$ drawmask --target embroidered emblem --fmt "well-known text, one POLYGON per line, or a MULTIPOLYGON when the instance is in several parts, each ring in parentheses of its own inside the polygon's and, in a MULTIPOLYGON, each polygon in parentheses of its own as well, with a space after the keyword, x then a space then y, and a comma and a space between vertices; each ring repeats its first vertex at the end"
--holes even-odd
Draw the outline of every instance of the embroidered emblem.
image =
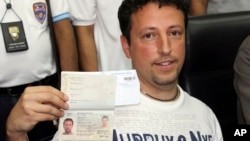
POLYGON ((34 3, 33 6, 33 10, 36 18, 42 25, 44 21, 45 21, 47 13, 46 3, 38 2, 39 3, 34 3))

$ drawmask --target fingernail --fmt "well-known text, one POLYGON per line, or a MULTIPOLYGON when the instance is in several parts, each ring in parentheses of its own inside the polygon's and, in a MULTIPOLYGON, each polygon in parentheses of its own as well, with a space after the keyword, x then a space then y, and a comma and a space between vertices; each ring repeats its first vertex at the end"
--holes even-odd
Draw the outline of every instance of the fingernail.
POLYGON ((69 107, 68 103, 65 103, 64 105, 65 109, 69 109, 69 107))
POLYGON ((64 95, 64 99, 67 100, 70 98, 65 94, 64 95))

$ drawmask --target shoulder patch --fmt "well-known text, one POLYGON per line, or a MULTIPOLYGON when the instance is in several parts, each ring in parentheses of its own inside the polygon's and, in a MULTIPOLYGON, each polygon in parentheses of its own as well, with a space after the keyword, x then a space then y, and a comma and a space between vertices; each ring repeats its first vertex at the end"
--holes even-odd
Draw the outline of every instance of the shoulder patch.
POLYGON ((34 3, 33 6, 33 11, 37 20, 38 20, 42 25, 44 21, 45 21, 47 13, 46 3, 40 2, 36 3, 34 3))

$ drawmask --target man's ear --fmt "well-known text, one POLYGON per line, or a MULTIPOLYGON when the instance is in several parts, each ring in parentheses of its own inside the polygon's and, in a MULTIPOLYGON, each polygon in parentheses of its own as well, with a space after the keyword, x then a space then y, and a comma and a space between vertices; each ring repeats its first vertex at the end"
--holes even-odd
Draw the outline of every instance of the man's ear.
POLYGON ((120 38, 121 43, 123 50, 123 51, 127 58, 131 58, 129 50, 129 45, 127 39, 126 40, 125 36, 121 35, 120 38))

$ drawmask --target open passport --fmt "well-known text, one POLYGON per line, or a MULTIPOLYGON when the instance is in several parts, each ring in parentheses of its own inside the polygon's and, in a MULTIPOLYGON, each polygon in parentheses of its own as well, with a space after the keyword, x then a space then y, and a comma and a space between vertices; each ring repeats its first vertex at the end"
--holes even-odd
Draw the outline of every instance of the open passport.
POLYGON ((120 71, 94 72, 77 72, 63 71, 61 74, 61 91, 69 96, 69 110, 66 110, 64 117, 60 118, 59 123, 59 141, 111 141, 113 136, 113 129, 114 127, 113 122, 115 118, 114 114, 114 110, 116 106, 123 106, 135 104, 139 104, 139 97, 140 91, 138 78, 135 70, 124 70, 120 71))

